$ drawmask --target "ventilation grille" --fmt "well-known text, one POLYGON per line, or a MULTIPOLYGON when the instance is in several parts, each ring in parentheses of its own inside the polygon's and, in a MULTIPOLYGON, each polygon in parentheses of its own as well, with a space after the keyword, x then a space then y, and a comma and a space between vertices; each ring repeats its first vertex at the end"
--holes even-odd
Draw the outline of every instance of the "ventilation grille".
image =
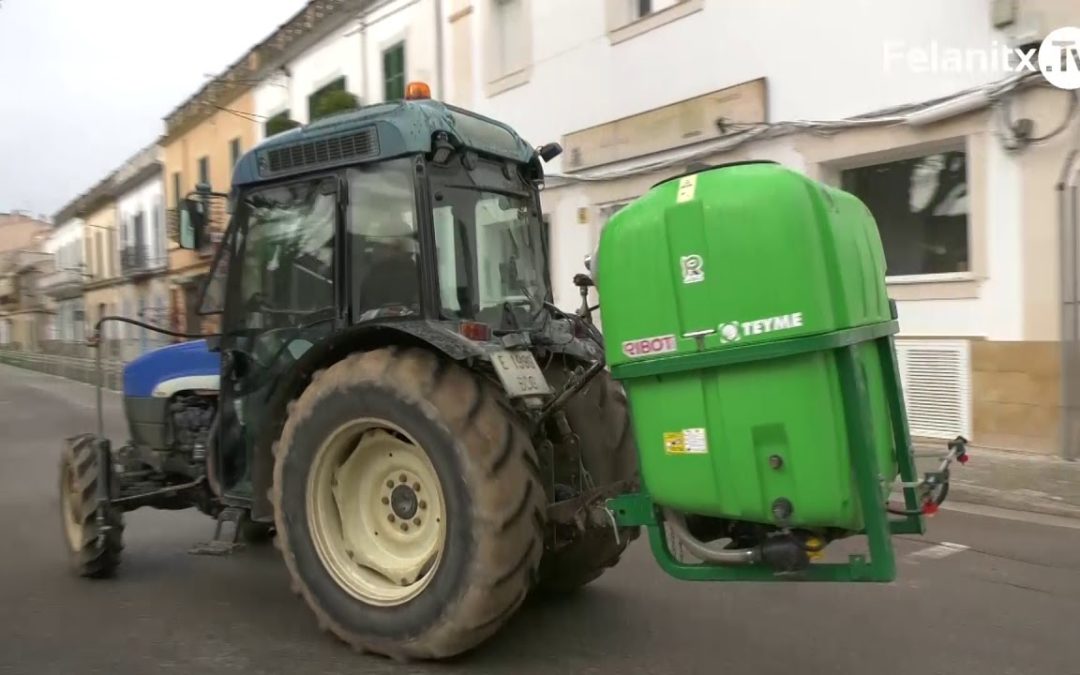
POLYGON ((963 340, 945 341, 897 340, 896 348, 911 435, 917 437, 951 439, 959 435, 971 439, 970 388, 970 362, 969 343, 963 340))
POLYGON ((271 150, 264 153, 260 162, 260 175, 267 176, 304 169, 332 165, 377 156, 379 152, 376 132, 373 127, 352 135, 335 137, 297 144, 271 150))

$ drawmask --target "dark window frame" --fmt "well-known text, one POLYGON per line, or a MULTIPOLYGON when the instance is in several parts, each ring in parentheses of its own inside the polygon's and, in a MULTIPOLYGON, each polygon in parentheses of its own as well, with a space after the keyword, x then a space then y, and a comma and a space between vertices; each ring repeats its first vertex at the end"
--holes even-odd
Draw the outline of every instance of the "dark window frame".
POLYGON ((847 166, 837 171, 839 187, 862 201, 874 217, 886 257, 888 278, 929 278, 971 274, 975 256, 971 202, 971 154, 964 145, 950 145, 915 153, 908 153, 873 162, 847 166), (934 175, 922 182, 915 178, 920 173, 927 176, 931 171, 934 175), (956 213, 959 204, 966 206, 961 213, 956 213))

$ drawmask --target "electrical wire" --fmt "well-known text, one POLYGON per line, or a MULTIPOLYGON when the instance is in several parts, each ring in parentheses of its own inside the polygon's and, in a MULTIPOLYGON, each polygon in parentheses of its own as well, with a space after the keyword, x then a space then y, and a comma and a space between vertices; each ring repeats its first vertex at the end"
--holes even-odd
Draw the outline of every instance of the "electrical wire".
POLYGON ((745 126, 749 129, 732 133, 683 151, 674 153, 652 161, 639 162, 623 169, 569 174, 552 171, 549 176, 573 182, 602 182, 651 173, 703 159, 716 154, 729 152, 751 142, 771 139, 806 131, 821 136, 828 136, 849 129, 865 127, 890 126, 904 124, 912 114, 959 98, 982 92, 991 104, 1040 77, 1038 74, 1025 73, 1006 78, 1000 81, 967 89, 945 96, 916 103, 904 104, 862 115, 839 120, 795 120, 772 123, 764 122, 735 122, 727 120, 717 121, 723 127, 745 126))

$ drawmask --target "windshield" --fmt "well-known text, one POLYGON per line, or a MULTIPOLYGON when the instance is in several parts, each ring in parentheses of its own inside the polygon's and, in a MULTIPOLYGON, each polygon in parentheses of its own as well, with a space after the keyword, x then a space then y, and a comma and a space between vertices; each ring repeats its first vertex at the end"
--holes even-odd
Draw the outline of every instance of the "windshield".
POLYGON ((443 317, 481 321, 499 329, 512 330, 528 327, 535 322, 549 296, 546 245, 543 222, 533 193, 511 164, 508 179, 501 163, 477 159, 472 170, 466 169, 457 157, 447 167, 432 167, 433 217, 437 248, 440 297, 443 317))

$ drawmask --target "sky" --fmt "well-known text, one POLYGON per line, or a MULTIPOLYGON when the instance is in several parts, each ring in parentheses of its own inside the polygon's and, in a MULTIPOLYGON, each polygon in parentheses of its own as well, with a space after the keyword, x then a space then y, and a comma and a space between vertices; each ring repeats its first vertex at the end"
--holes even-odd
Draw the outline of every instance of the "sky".
POLYGON ((0 0, 0 212, 22 210, 51 215, 158 137, 164 130, 163 118, 207 81, 206 74, 218 74, 305 5, 304 0, 0 0))

